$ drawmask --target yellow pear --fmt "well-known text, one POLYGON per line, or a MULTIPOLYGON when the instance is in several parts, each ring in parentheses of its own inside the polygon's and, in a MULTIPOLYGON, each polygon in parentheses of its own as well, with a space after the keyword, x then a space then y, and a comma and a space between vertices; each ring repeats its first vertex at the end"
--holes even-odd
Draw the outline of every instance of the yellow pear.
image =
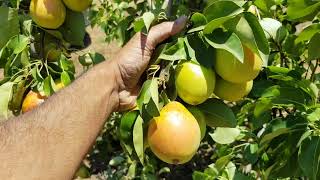
POLYGON ((34 22, 40 26, 46 28, 52 29, 56 29, 62 25, 64 23, 66 15, 66 9, 61 0, 31 0, 30 5, 30 14, 34 22))
POLYGON ((88 8, 91 5, 92 1, 93 0, 63 0, 66 6, 70 9, 74 11, 81 12, 88 8))
POLYGON ((244 46, 244 62, 242 63, 234 56, 232 54, 225 50, 219 49, 217 49, 216 54, 215 65, 215 69, 216 73, 224 79, 230 82, 237 83, 241 83, 246 82, 252 80, 257 77, 262 67, 262 61, 259 56, 254 53, 248 48, 244 46))
POLYGON ((197 105, 202 103, 210 97, 213 92, 215 85, 215 74, 213 69, 205 67, 190 61, 179 64, 176 69, 176 81, 175 81, 177 92, 180 98, 185 102, 191 105, 197 105))
POLYGON ((240 100, 245 96, 249 94, 253 86, 253 82, 252 80, 247 82, 241 83, 234 83, 226 81, 220 78, 217 78, 216 85, 214 92, 215 95, 224 100, 234 102, 240 100))

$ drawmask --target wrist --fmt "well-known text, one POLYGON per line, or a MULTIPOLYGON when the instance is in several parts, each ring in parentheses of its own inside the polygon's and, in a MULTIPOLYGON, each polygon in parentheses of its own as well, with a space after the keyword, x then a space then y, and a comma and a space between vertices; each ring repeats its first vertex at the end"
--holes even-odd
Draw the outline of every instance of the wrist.
POLYGON ((108 82, 107 86, 111 86, 113 87, 112 89, 111 96, 110 96, 112 99, 112 110, 113 112, 118 111, 120 102, 119 94, 122 88, 123 88, 123 84, 122 77, 120 72, 118 62, 117 64, 116 60, 111 60, 104 62, 104 68, 103 68, 106 73, 103 77, 105 77, 107 82, 108 82))
POLYGON ((88 73, 86 73, 88 83, 91 87, 96 89, 96 96, 98 96, 103 99, 104 102, 109 104, 105 104, 106 107, 113 112, 117 110, 119 106, 119 81, 117 64, 113 61, 109 60, 98 64, 92 68, 90 69, 88 73))

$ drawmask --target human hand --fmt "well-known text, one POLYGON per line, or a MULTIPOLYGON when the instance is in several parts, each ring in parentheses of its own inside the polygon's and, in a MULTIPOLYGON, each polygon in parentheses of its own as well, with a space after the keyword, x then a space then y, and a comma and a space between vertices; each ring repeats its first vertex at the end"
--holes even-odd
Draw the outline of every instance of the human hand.
POLYGON ((166 39, 176 34, 182 30, 185 26, 188 19, 184 16, 173 22, 165 22, 151 28, 148 34, 138 33, 121 49, 118 55, 114 61, 115 62, 118 90, 119 102, 118 111, 122 111, 130 109, 135 107, 136 103, 136 99, 139 92, 140 88, 138 84, 140 78, 142 74, 146 69, 148 65, 153 52, 157 45, 166 39))

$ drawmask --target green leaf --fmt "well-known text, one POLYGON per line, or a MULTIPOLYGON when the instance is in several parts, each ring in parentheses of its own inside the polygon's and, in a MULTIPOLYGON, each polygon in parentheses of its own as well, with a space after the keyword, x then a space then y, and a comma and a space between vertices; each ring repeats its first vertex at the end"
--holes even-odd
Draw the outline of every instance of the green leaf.
POLYGON ((311 39, 308 46, 308 59, 310 60, 319 59, 320 57, 320 33, 316 33, 311 39))
POLYGON ((31 74, 34 79, 38 82, 42 82, 44 79, 41 74, 39 68, 39 66, 35 66, 35 67, 31 69, 31 74))
POLYGON ((288 0, 287 15, 289 20, 293 20, 308 16, 309 15, 311 15, 315 13, 318 13, 320 8, 320 2, 319 2, 312 0, 288 0))
POLYGON ((159 59, 167 60, 170 61, 174 61, 183 59, 187 59, 186 51, 185 48, 184 39, 182 38, 178 38, 177 42, 170 44, 166 44, 163 48, 158 58, 159 59))
POLYGON ((20 29, 19 26, 19 22, 18 9, 8 8, 9 7, 0 6, 0 22, 1 26, 0 31, 1 36, 0 37, 0 49, 4 48, 3 47, 11 37, 12 37, 19 34, 20 29))
POLYGON ((236 127, 237 121, 236 123, 236 118, 234 114, 230 108, 222 101, 217 99, 208 99, 208 100, 198 106, 200 110, 204 112, 205 113, 206 121, 207 125, 213 127, 236 127))
POLYGON ((298 57, 302 55, 304 51, 305 47, 303 43, 296 40, 299 38, 297 36, 293 34, 289 34, 285 40, 283 42, 282 47, 283 45, 283 50, 287 53, 293 56, 298 57))
POLYGON ((15 83, 11 82, 7 82, 0 86, 0 120, 6 120, 8 117, 8 109, 9 103, 11 99, 12 94, 13 86, 15 83))
POLYGON ((240 62, 243 62, 244 60, 244 54, 242 45, 240 40, 238 36, 234 33, 224 32, 220 29, 216 29, 212 34, 206 34, 205 36, 205 40, 213 47, 219 49, 223 49, 229 52, 235 56, 240 62))
POLYGON ((275 2, 272 0, 255 0, 254 2, 254 6, 255 4, 259 9, 260 10, 264 13, 267 13, 265 14, 270 15, 271 11, 270 12, 271 7, 275 5, 275 2))
POLYGON ((254 114, 255 117, 261 117, 265 113, 269 113, 269 109, 270 111, 273 106, 272 101, 272 99, 264 98, 260 98, 256 103, 253 114, 254 114))
POLYGON ((63 71, 60 76, 61 82, 66 86, 72 83, 70 82, 72 81, 69 75, 66 71, 63 71))
POLYGON ((284 105, 297 105, 304 106, 304 105, 306 101, 305 95, 302 90, 299 89, 294 87, 283 87, 276 85, 277 86, 273 86, 265 90, 266 91, 262 94, 261 98, 266 98, 271 99, 273 104, 284 105))
MULTIPOLYGON (((147 80, 143 85, 139 95, 137 99, 137 103, 141 114, 144 114, 146 110, 146 112, 153 117, 155 117, 160 115, 160 110, 158 104, 159 104, 159 100, 158 83, 157 79, 153 79, 151 80, 147 80)), ((146 119, 143 120, 147 121, 146 119)))
POLYGON ((197 171, 194 171, 192 174, 192 179, 195 180, 212 180, 215 178, 205 173, 197 171))
POLYGON ((244 159, 245 159, 251 164, 255 164, 259 157, 258 154, 259 147, 258 144, 254 143, 255 144, 249 144, 245 146, 244 151, 244 159))
POLYGON ((270 18, 262 18, 264 19, 260 20, 260 23, 266 35, 266 36, 268 39, 271 38, 275 40, 277 37, 277 33, 278 31, 282 26, 281 22, 280 22, 277 20, 270 18))
POLYGON ((305 28, 298 36, 295 40, 296 45, 297 44, 304 41, 309 41, 316 33, 320 32, 320 24, 318 23, 314 24, 313 24, 305 28))
POLYGON ((99 64, 101 62, 105 61, 105 57, 101 54, 96 52, 93 53, 89 52, 90 53, 86 53, 78 57, 79 62, 84 66, 87 66, 99 64))
POLYGON ((320 121, 320 108, 316 108, 313 112, 308 114, 307 117, 307 119, 311 122, 320 121))
POLYGON ((205 16, 202 14, 197 12, 195 13, 191 16, 191 19, 190 19, 193 25, 193 27, 197 27, 202 26, 207 24, 207 20, 205 16))
POLYGON ((207 20, 205 16, 201 13, 195 12, 197 13, 194 13, 191 17, 192 27, 194 27, 187 32, 187 33, 191 33, 203 30, 206 24, 207 24, 207 20))
POLYGON ((155 19, 155 15, 151 12, 145 12, 142 17, 143 17, 144 24, 147 30, 148 32, 149 30, 151 26, 151 25, 155 19))
POLYGON ((8 42, 7 47, 8 48, 12 50, 14 54, 18 54, 22 52, 22 51, 26 49, 30 42, 30 39, 27 37, 23 35, 18 35, 14 37, 8 42))
MULTIPOLYGON (((238 171, 236 171, 234 178, 234 180, 253 180, 256 179, 252 177, 244 174, 238 171)), ((268 1, 270 0, 266 0, 268 1)))
POLYGON ((121 117, 119 129, 119 133, 120 137, 123 141, 127 142, 132 140, 132 134, 133 126, 139 114, 139 111, 137 110, 133 111, 130 111, 126 113, 121 117))
POLYGON ((208 46, 204 41, 204 37, 200 34, 202 33, 195 33, 189 35, 184 38, 185 39, 185 43, 188 51, 188 55, 192 61, 196 61, 198 63, 202 65, 210 68, 213 67, 213 63, 214 63, 213 59, 214 55, 214 49, 210 46, 208 46))
POLYGON ((144 21, 141 17, 140 19, 139 19, 135 21, 134 20, 133 26, 134 24, 134 30, 135 32, 139 32, 142 31, 145 26, 144 21))
POLYGON ((59 61, 58 60, 59 65, 63 71, 65 71, 69 73, 69 75, 72 74, 72 76, 75 72, 75 67, 72 61, 68 59, 63 55, 61 55, 61 57, 59 61))
POLYGON ((217 160, 215 163, 214 167, 219 171, 220 171, 225 168, 225 166, 229 163, 233 156, 234 155, 231 154, 221 157, 218 159, 217 160))
POLYGON ((24 95, 27 88, 26 85, 26 81, 19 77, 15 79, 15 85, 13 87, 12 97, 9 108, 15 115, 19 115, 20 113, 21 107, 23 100, 24 95))
POLYGON ((66 18, 64 23, 61 28, 60 28, 64 38, 67 41, 72 45, 77 46, 83 47, 84 46, 85 28, 85 20, 83 14, 80 12, 76 12, 69 10, 67 10, 66 18))
POLYGON ((119 44, 119 46, 123 46, 129 39, 129 37, 128 28, 130 24, 135 19, 131 16, 128 16, 128 17, 119 22, 117 32, 117 36, 118 36, 117 40, 119 44))
POLYGON ((47 96, 52 96, 50 95, 54 94, 56 88, 55 87, 55 83, 50 74, 49 76, 44 79, 43 90, 44 90, 44 94, 47 96))
POLYGON ((254 52, 260 56, 264 63, 262 64, 267 65, 269 52, 269 48, 268 41, 262 28, 256 16, 255 16, 251 13, 244 12, 242 17, 240 19, 236 27, 235 32, 238 36, 243 44, 247 46, 249 48, 254 52))
POLYGON ((227 177, 228 179, 233 180, 236 172, 236 167, 234 163, 230 161, 225 168, 224 172, 225 171, 227 175, 227 177))
POLYGON ((129 167, 128 169, 127 176, 129 178, 134 179, 136 176, 137 163, 135 161, 133 162, 132 163, 129 167))
MULTIPOLYGON (((26 37, 22 35, 18 35, 13 37, 12 37, 7 43, 5 47, 0 51, 0 68, 5 67, 5 74, 8 75, 8 71, 11 70, 12 70, 12 66, 16 66, 16 64, 21 64, 21 58, 20 53, 21 53, 27 49, 29 42, 30 44, 29 38, 26 37), (15 63, 12 62, 14 61, 15 63)), ((25 58, 25 56, 22 57, 25 58)))
POLYGON ((298 160, 300 167, 305 175, 312 180, 317 180, 319 176, 320 155, 320 137, 318 136, 312 136, 312 137, 305 139, 302 143, 299 149, 298 158, 298 160))
POLYGON ((117 156, 113 158, 109 161, 109 165, 112 166, 117 166, 121 164, 121 163, 125 161, 125 159, 121 156, 117 156))
POLYGON ((291 133, 297 131, 306 129, 308 124, 307 125, 307 121, 303 118, 298 116, 294 117, 292 116, 290 116, 283 120, 281 119, 276 119, 272 121, 268 124, 260 142, 260 144, 263 144, 270 141, 276 137, 280 136, 281 135, 291 133))
POLYGON ((219 143, 220 144, 229 144, 233 143, 240 134, 240 130, 236 128, 226 128, 218 127, 211 135, 211 133, 209 134, 215 142, 219 143))
POLYGON ((143 119, 139 116, 138 116, 135 122, 133 129, 133 142, 135 150, 135 151, 141 163, 144 164, 144 152, 143 129, 143 119))
POLYGON ((218 18, 228 16, 232 16, 241 13, 243 10, 239 5, 232 1, 218 1, 211 4, 211 5, 204 9, 203 13, 206 17, 208 21, 211 21, 218 18))
POLYGON ((291 155, 286 162, 286 164, 282 167, 281 168, 276 170, 276 172, 272 171, 274 172, 270 175, 270 179, 274 177, 281 178, 299 177, 302 177, 303 175, 299 166, 298 160, 298 150, 297 152, 291 155))

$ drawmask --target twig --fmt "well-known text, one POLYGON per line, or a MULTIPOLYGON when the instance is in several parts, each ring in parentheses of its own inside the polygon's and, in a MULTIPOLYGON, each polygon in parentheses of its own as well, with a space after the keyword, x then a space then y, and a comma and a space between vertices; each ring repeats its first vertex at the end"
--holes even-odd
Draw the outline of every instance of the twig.
POLYGON ((316 70, 317 69, 320 62, 320 59, 318 59, 317 58, 316 63, 312 71, 312 73, 310 77, 310 79, 313 83, 315 79, 316 78, 314 78, 316 70))
POLYGON ((169 18, 172 14, 172 12, 173 0, 166 0, 163 2, 162 9, 165 9, 167 12, 167 16, 169 16, 169 18))
POLYGON ((309 70, 311 66, 311 64, 310 66, 311 60, 308 65, 308 67, 306 71, 305 78, 306 80, 307 78, 307 77, 309 70))
POLYGON ((169 0, 167 9, 167 13, 169 17, 172 15, 172 12, 173 0, 169 0))

